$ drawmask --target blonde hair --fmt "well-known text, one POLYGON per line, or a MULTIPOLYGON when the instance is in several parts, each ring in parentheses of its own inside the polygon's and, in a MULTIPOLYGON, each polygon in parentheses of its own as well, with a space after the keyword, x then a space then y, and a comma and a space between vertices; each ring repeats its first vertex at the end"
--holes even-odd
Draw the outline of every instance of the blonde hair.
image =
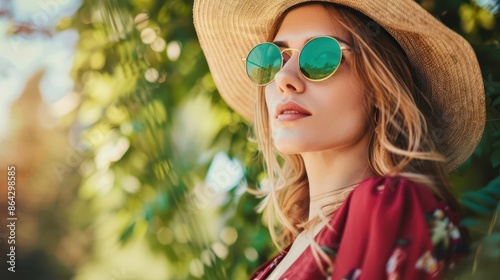
MULTIPOLYGON (((458 209, 457 203, 450 191, 447 175, 444 169, 445 158, 439 151, 432 130, 433 115, 432 107, 414 81, 412 72, 404 52, 396 42, 385 30, 365 16, 354 10, 329 3, 319 3, 329 11, 350 35, 354 53, 352 69, 362 84, 366 95, 366 105, 372 117, 368 122, 374 130, 370 140, 368 159, 372 170, 378 175, 400 175, 426 186, 439 198, 445 201, 454 209, 458 209)), ((288 245, 305 229, 309 229, 334 213, 338 205, 323 209, 322 216, 307 222, 309 211, 309 192, 308 179, 303 161, 300 155, 288 155, 279 153, 275 147, 271 138, 270 121, 264 95, 264 87, 259 87, 254 121, 256 137, 266 166, 269 183, 254 193, 265 197, 259 210, 265 210, 271 236, 278 249, 288 245)), ((272 30, 269 40, 273 39, 286 15, 294 6, 285 12, 276 22, 272 30)))

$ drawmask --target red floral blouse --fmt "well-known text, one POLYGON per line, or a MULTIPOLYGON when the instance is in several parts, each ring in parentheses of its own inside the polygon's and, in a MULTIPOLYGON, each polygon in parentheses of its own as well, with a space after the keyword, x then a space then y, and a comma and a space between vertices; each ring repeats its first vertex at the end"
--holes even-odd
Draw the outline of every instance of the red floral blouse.
MULTIPOLYGON (((279 279, 298 280, 322 279, 343 280, 368 280, 395 279, 413 280, 441 279, 445 272, 467 253, 468 235, 463 229, 458 227, 460 215, 452 210, 443 202, 436 199, 428 188, 401 177, 384 176, 368 178, 349 194, 344 203, 328 222, 331 227, 326 226, 316 235, 315 240, 334 263, 333 271, 329 270, 326 275, 322 273, 313 255, 310 245, 279 279)), ((254 272, 250 279, 266 279, 288 252, 289 246, 274 258, 264 264, 254 272)), ((325 262, 323 267, 328 268, 325 262)))

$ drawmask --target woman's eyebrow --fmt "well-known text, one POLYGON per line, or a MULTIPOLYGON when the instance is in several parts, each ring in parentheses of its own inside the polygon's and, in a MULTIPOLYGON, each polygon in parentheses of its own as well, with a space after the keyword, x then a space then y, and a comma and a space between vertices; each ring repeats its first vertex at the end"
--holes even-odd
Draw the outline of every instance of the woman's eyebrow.
POLYGON ((336 36, 330 35, 326 35, 329 37, 331 37, 344 44, 350 47, 352 46, 352 44, 348 42, 348 41, 336 36))
POLYGON ((288 46, 288 45, 287 41, 275 41, 271 42, 273 43, 279 47, 282 48, 287 48, 288 46))
MULTIPOLYGON (((322 36, 331 37, 342 43, 347 45, 347 46, 351 47, 351 44, 349 43, 345 40, 337 36, 331 35, 324 35, 322 36)), ((288 42, 289 41, 273 41, 274 44, 281 48, 287 48, 289 47, 288 42)), ((307 38, 304 40, 304 44, 310 40, 319 36, 314 36, 312 37, 307 38)))

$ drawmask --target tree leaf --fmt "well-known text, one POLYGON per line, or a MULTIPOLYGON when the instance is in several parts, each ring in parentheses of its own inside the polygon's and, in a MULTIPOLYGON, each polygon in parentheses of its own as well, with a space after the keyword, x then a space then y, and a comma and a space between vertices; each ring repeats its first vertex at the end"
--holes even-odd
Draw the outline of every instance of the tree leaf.
POLYGON ((500 195, 500 176, 498 177, 497 177, 488 183, 483 189, 483 190, 493 194, 500 195))
POLYGON ((479 202, 493 206, 496 206, 500 201, 492 196, 482 191, 483 189, 475 191, 467 191, 463 192, 463 195, 468 198, 471 198, 479 202))
POLYGON ((499 166, 500 166, 500 149, 495 149, 492 154, 490 158, 493 166, 495 168, 499 166))
POLYGON ((498 243, 499 247, 500 245, 500 233, 494 233, 487 235, 484 239, 485 242, 498 243))
POLYGON ((134 221, 124 230, 120 236, 119 240, 122 244, 126 242, 132 235, 134 231, 136 222, 134 221))
POLYGON ((460 225, 469 229, 473 229, 477 231, 483 232, 487 230, 488 228, 488 224, 485 222, 479 219, 473 218, 466 218, 461 221, 460 225))
POLYGON ((493 101, 492 106, 496 107, 500 105, 500 98, 498 97, 493 101))
POLYGON ((461 198, 460 201, 462 204, 463 205, 473 211, 477 212, 477 213, 489 216, 492 215, 493 211, 493 210, 486 207, 475 202, 475 201, 465 198, 461 198))
POLYGON ((144 213, 143 211, 144 217, 144 219, 149 222, 154 215, 154 212, 152 206, 150 204, 146 204, 144 208, 144 213))

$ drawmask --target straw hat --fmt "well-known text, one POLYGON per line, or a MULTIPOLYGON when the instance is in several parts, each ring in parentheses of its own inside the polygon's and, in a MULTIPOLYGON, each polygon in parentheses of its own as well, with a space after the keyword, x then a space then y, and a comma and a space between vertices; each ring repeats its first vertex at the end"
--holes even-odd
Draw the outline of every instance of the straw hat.
MULTIPOLYGON (((483 83, 477 59, 471 46, 460 36, 445 26, 412 0, 331 0, 323 2, 331 2, 350 7, 368 16, 388 31, 404 49, 417 76, 418 85, 432 102, 438 121, 434 126, 437 130, 438 144, 448 160, 446 168, 449 172, 460 165, 472 154, 480 139, 484 128, 485 118, 485 99, 483 83)), ((219 92, 228 105, 247 120, 252 121, 256 98, 257 87, 250 82, 246 76, 244 59, 252 47, 267 40, 272 25, 281 14, 290 7, 309 0, 194 0, 194 23, 200 43, 219 92)))

